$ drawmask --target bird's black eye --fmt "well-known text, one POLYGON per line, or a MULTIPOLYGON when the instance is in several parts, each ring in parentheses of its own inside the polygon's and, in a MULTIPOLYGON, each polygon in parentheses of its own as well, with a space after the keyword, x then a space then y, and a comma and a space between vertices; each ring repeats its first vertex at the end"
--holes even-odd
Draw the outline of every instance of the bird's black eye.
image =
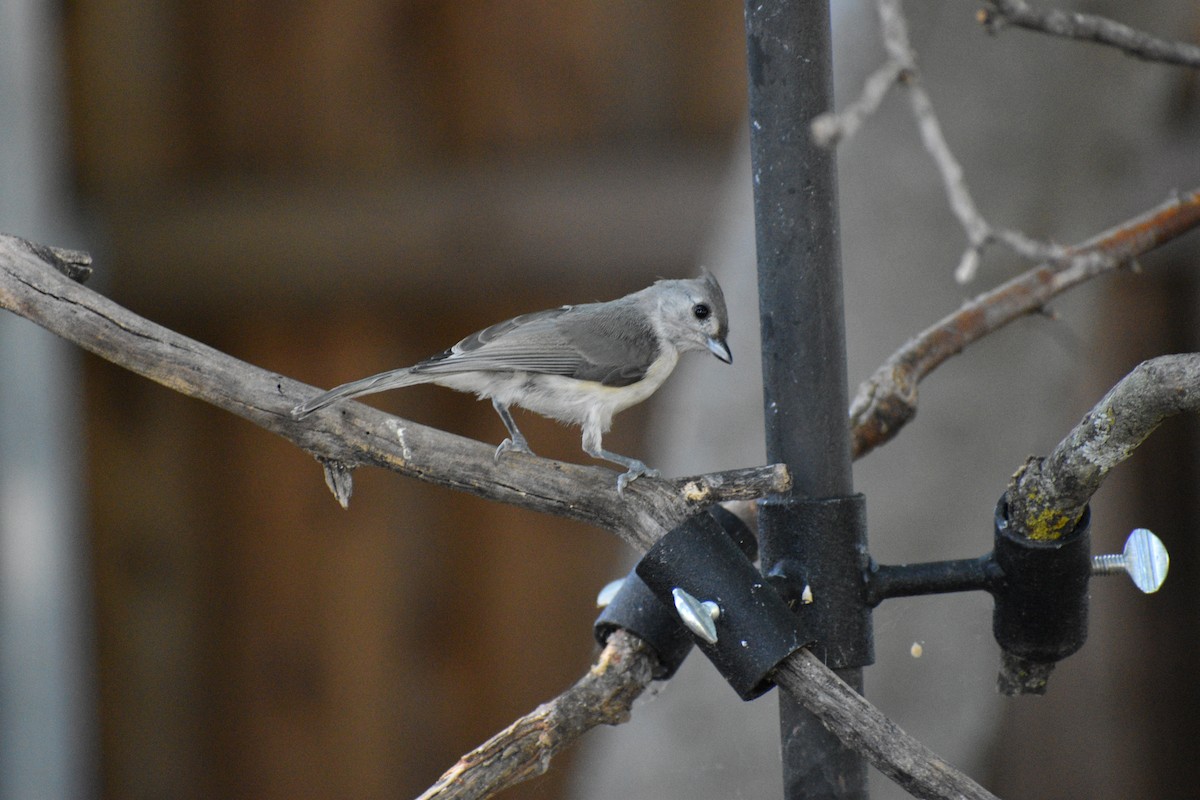
POLYGON ((711 313, 711 309, 707 304, 699 303, 693 307, 693 313, 696 319, 701 320, 707 319, 711 313))

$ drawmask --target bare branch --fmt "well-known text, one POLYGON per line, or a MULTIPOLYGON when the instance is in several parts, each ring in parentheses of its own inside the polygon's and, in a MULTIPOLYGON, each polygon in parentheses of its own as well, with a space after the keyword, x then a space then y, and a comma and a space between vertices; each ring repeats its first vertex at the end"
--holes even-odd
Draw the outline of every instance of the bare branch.
POLYGON ((979 21, 994 33, 1009 25, 1061 37, 1089 41, 1117 48, 1132 56, 1150 61, 1200 68, 1200 45, 1162 39, 1101 16, 1053 9, 1039 10, 1031 8, 1024 0, 986 0, 992 8, 979 11, 979 21))
MULTIPOLYGON (((315 453, 332 471, 335 491, 348 495, 350 470, 359 464, 375 464, 408 475, 496 500, 588 522, 613 530, 640 552, 696 510, 727 498, 742 499, 788 490, 790 479, 779 465, 670 481, 639 479, 618 497, 612 471, 516 455, 496 465, 489 446, 402 420, 352 402, 320 413, 300 424, 290 418, 289 409, 311 389, 295 381, 254 367, 148 321, 66 278, 33 249, 13 237, 0 237, 0 305, 113 362, 179 392, 226 409, 315 453)), ((922 797, 948 797, 934 778, 956 788, 960 797, 983 797, 968 778, 954 771, 926 749, 908 746, 910 738, 847 687, 839 688, 837 677, 806 651, 798 651, 780 667, 780 683, 799 695, 848 745, 864 749, 875 765, 922 797)), ((552 754, 574 737, 569 726, 594 724, 552 703, 546 719, 561 717, 537 736, 552 739, 542 755, 552 754), (567 731, 556 744, 554 729, 567 731)), ((610 677, 636 695, 645 675, 618 670, 610 677)), ((614 721, 622 713, 616 703, 614 721)))
POLYGON ((511 453, 496 463, 491 446, 401 419, 353 402, 315 414, 301 423, 291 419, 289 409, 315 390, 287 377, 255 367, 149 321, 64 277, 15 237, 0 237, 0 305, 112 362, 188 396, 201 399, 244 418, 308 450, 324 462, 338 464, 336 487, 348 492, 348 471, 363 464, 385 467, 399 473, 502 502, 594 524, 614 532, 642 551, 689 515, 712 503, 785 491, 791 482, 783 466, 770 466, 675 480, 637 479, 618 497, 613 471, 511 453))
POLYGON ((888 60, 868 77, 860 97, 840 112, 826 112, 815 117, 810 124, 812 138, 819 146, 828 147, 850 138, 867 118, 875 112, 888 92, 902 76, 905 68, 903 64, 895 60, 888 60))
MULTIPOLYGON (((520 719, 461 759, 417 800, 478 800, 545 772, 549 759, 598 724, 626 723, 631 705, 649 684, 655 661, 647 646, 634 636, 617 630, 592 671, 560 697, 520 719)), ((917 798, 995 800, 994 796, 899 727, 842 680, 808 650, 799 650, 782 663, 773 676, 781 690, 792 694, 848 747, 863 754, 874 766, 917 798)))
POLYGON ((841 112, 828 112, 817 117, 811 122, 811 134, 818 145, 829 146, 850 137, 867 118, 874 113, 892 86, 899 81, 907 88, 913 112, 924 147, 929 153, 941 177, 951 209, 967 236, 968 245, 955 272, 956 278, 961 284, 971 280, 976 273, 984 248, 995 240, 1003 243, 1019 255, 1030 260, 1057 260, 1066 252, 1055 245, 1038 241, 1019 232, 992 227, 980 213, 966 184, 962 167, 947 143, 930 97, 921 80, 900 0, 877 0, 884 46, 890 58, 867 79, 862 95, 841 112))
POLYGON ((773 676, 778 684, 794 696, 848 747, 862 754, 879 770, 915 797, 945 800, 995 800, 994 796, 967 776, 949 765, 919 741, 904 731, 826 667, 809 650, 800 650, 785 661, 773 676))
POLYGON ((1041 310, 1052 298, 1094 277, 1113 270, 1200 226, 1200 188, 1170 201, 1068 250, 1069 257, 1063 264, 1044 263, 979 296, 908 341, 861 384, 849 410, 854 458, 858 458, 891 439, 917 412, 919 382, 943 362, 985 336, 1023 316, 1041 310))
POLYGON ((878 0, 885 46, 892 58, 904 65, 904 83, 908 89, 912 108, 923 143, 938 169, 952 210, 967 234, 968 245, 954 274, 959 284, 971 281, 977 272, 984 248, 993 241, 1000 241, 1020 256, 1032 260, 1055 260, 1064 256, 1064 250, 1051 244, 1040 242, 1017 231, 995 228, 987 222, 979 211, 965 182, 963 170, 946 141, 931 99, 920 79, 908 35, 907 24, 899 0, 878 0))
POLYGON ((53 267, 71 280, 83 284, 92 275, 91 256, 85 252, 44 245, 18 237, 12 237, 14 243, 28 250, 35 256, 53 267))
POLYGON ((477 800, 544 773, 555 755, 589 730, 601 724, 616 725, 628 721, 632 704, 651 683, 655 660, 646 643, 632 635, 617 629, 609 638, 608 643, 589 672, 568 690, 524 716, 463 757, 417 800, 477 800))
POLYGON ((903 12, 900 0, 877 0, 884 46, 892 61, 900 66, 904 85, 908 90, 911 105, 922 141, 938 169, 952 210, 964 229, 970 245, 968 252, 977 254, 993 237, 991 228, 981 215, 964 181, 962 168, 947 144, 930 97, 925 90, 917 67, 915 53, 910 44, 907 22, 903 12))
POLYGON ((1054 540, 1072 531, 1088 503, 1111 469, 1123 462, 1167 418, 1180 413, 1200 411, 1200 354, 1163 356, 1143 362, 1110 390, 1058 445, 1047 458, 1030 459, 1013 477, 1008 492, 1010 522, 1015 530, 1028 538, 1039 540, 1054 540))

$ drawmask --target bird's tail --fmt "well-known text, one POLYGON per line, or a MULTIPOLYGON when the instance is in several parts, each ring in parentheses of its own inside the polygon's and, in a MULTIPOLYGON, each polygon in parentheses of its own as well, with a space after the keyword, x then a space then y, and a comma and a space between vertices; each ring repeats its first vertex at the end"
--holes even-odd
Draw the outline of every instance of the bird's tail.
POLYGON ((430 376, 413 372, 411 368, 403 368, 385 372, 372 376, 343 384, 298 404, 291 411, 291 416, 295 419, 301 419, 314 412, 341 400, 427 382, 431 380, 430 376))

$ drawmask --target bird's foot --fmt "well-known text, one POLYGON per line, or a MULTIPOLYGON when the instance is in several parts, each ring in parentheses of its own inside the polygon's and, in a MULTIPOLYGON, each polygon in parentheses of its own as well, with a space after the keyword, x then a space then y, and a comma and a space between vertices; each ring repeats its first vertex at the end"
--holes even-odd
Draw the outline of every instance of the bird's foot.
POLYGON ((524 437, 517 437, 515 438, 506 438, 497 448, 494 455, 494 460, 498 462, 503 454, 510 451, 524 453, 529 455, 533 455, 533 453, 524 437))
POLYGON ((657 478, 661 475, 658 470, 650 468, 643 463, 635 460, 628 464, 629 469, 624 473, 620 474, 617 479, 617 489, 618 495, 622 495, 626 486, 632 481, 642 476, 653 478, 657 478))

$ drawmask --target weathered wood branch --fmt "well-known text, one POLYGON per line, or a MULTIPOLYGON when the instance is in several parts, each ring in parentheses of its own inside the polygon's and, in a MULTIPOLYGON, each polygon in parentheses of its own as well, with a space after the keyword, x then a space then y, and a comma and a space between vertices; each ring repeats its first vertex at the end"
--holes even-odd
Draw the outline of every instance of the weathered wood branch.
POLYGON ((956 769, 889 719, 829 669, 809 650, 800 650, 784 662, 773 675, 777 684, 794 696, 835 735, 848 747, 862 754, 879 770, 915 797, 931 800, 997 800, 994 796, 964 773, 956 769))
POLYGON ((651 683, 656 659, 642 640, 620 629, 613 632, 593 667, 573 686, 548 703, 543 704, 464 756, 417 800, 478 800, 545 772, 554 756, 589 730, 601 724, 615 725, 628 721, 631 705, 651 683))
POLYGON ((66 277, 60 259, 47 263, 43 254, 16 237, 0 236, 0 306, 20 315, 103 358, 187 396, 203 400, 250 421, 314 454, 346 484, 349 470, 367 464, 509 504, 582 521, 610 530, 642 551, 686 517, 715 502, 761 496, 786 490, 791 482, 783 465, 769 466, 671 480, 639 479, 630 484, 623 497, 618 495, 613 471, 510 452, 497 463, 492 446, 389 415, 356 402, 343 403, 298 422, 289 417, 289 409, 315 389, 292 379, 248 364, 139 316, 66 277))
POLYGON ((1182 413, 1200 411, 1200 353, 1162 356, 1143 362, 1118 383, 1096 404, 1047 457, 1029 459, 1013 477, 1008 488, 1009 520, 1016 532, 1034 540, 1054 540, 1072 531, 1090 500, 1112 469, 1131 456, 1135 449, 1167 418, 1182 413))
POLYGON ((919 382, 945 361, 963 351, 969 345, 1017 319, 1039 311, 1060 294, 1092 278, 1117 269, 1200 226, 1200 189, 1188 192, 1068 250, 1068 257, 1064 262, 1042 264, 973 299, 911 339, 883 363, 872 376, 860 385, 850 408, 853 453, 856 459, 892 439, 917 412, 919 382))
MULTIPOLYGON (((511 504, 596 524, 614 531, 641 553, 688 515, 723 499, 745 499, 788 490, 790 477, 781 465, 667 481, 639 478, 618 497, 613 471, 526 457, 493 461, 493 447, 391 416, 354 402, 323 411, 300 423, 291 419, 289 410, 313 389, 286 377, 257 368, 147 320, 72 281, 65 275, 78 258, 42 258, 43 250, 10 236, 0 236, 0 306, 28 319, 107 360, 183 394, 212 403, 285 438, 320 457, 345 492, 346 471, 363 464, 379 465, 406 475, 511 504)), ((913 781, 922 797, 945 797, 922 783, 927 772, 951 769, 927 751, 892 747, 892 741, 908 742, 895 724, 878 725, 882 716, 877 710, 857 727, 854 721, 867 701, 847 698, 834 690, 839 679, 803 650, 782 665, 780 675, 825 676, 804 689, 805 703, 852 747, 870 741, 866 755, 882 772, 913 781)), ((967 776, 957 776, 962 785, 972 785, 967 776)))

